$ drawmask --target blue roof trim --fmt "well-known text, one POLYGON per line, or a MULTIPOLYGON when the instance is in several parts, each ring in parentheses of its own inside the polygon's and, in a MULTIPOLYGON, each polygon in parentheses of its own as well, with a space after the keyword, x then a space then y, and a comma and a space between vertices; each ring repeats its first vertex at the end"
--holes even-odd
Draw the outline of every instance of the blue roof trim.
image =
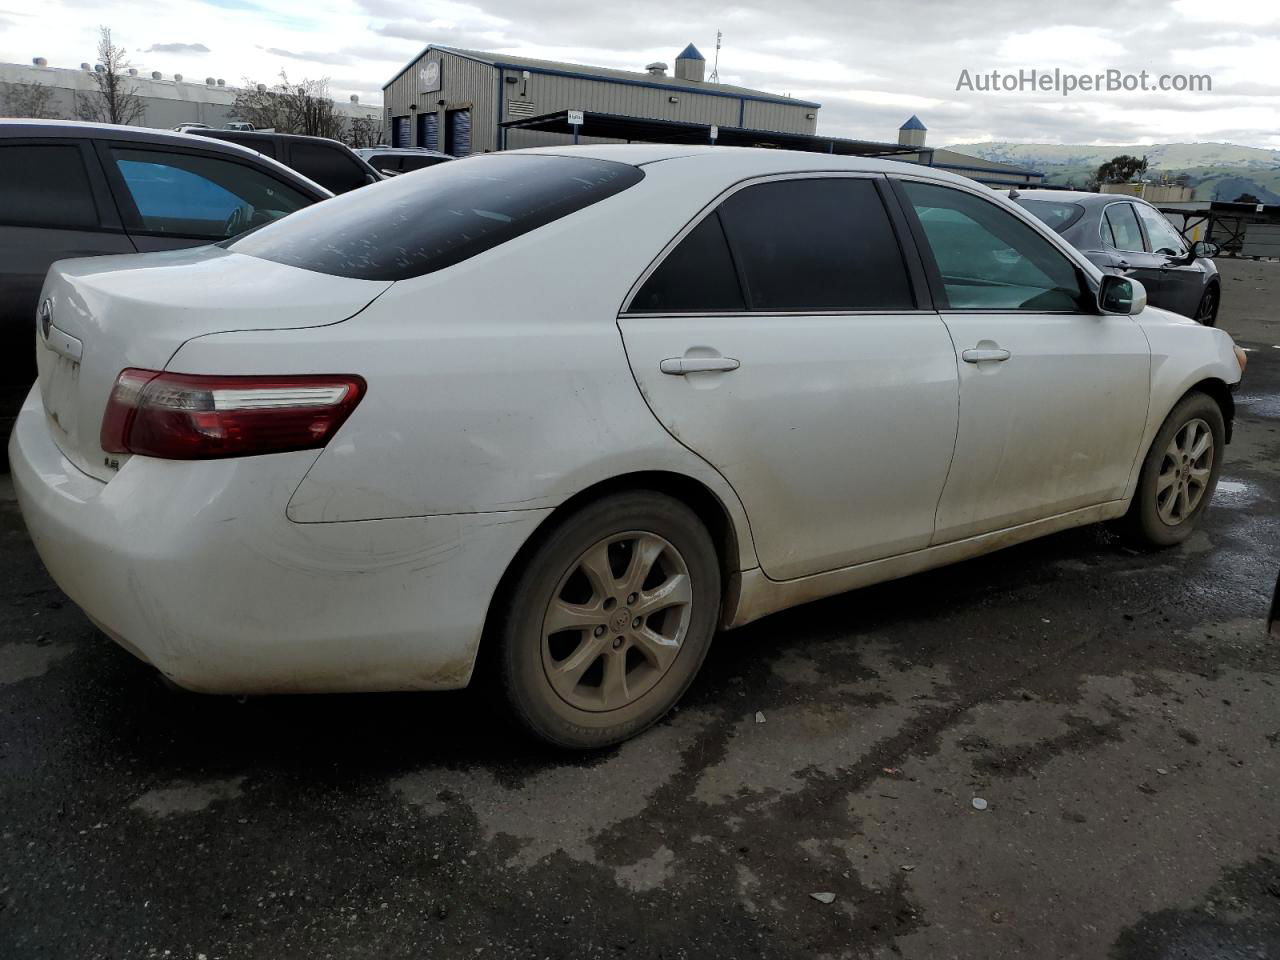
POLYGON ((624 85, 719 97, 732 99, 820 109, 821 103, 764 94, 747 94, 683 85, 662 83, 637 79, 604 76, 576 71, 536 67, 494 60, 483 60, 447 47, 428 45, 419 56, 410 61, 399 73, 384 85, 384 90, 405 74, 431 51, 436 51, 476 62, 493 66, 501 70, 526 70, 532 74, 558 76, 624 85))
POLYGON ((533 74, 559 76, 608 83, 719 97, 735 100, 742 100, 804 107, 816 109, 822 107, 820 103, 806 101, 778 96, 745 94, 673 84, 667 84, 637 79, 609 77, 569 70, 532 67, 517 64, 494 61, 493 65, 501 69, 518 70, 526 70, 533 74))
POLYGON ((898 129, 903 130, 927 130, 927 128, 919 119, 917 115, 913 115, 898 129))
POLYGON ((677 56, 677 59, 689 59, 706 61, 704 56, 700 53, 692 42, 677 56))

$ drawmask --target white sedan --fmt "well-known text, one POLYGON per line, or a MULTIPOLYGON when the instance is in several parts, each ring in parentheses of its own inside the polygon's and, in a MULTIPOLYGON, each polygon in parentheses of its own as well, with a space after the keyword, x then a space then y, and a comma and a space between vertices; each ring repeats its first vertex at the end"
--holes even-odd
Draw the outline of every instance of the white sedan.
POLYGON ((530 731, 562 747, 599 747, 631 736, 664 715, 692 681, 715 633, 805 601, 945 564, 1070 527, 1119 518, 1154 546, 1184 540, 1211 501, 1245 359, 1226 333, 1145 305, 1139 283, 1107 275, 1006 198, 940 170, 892 162, 780 151, 635 145, 514 151, 458 161, 341 196, 218 246, 150 255, 60 262, 48 274, 38 320, 39 381, 18 418, 9 453, 21 507, 39 552, 56 581, 106 633, 184 688, 235 694, 461 688, 482 664, 530 731))

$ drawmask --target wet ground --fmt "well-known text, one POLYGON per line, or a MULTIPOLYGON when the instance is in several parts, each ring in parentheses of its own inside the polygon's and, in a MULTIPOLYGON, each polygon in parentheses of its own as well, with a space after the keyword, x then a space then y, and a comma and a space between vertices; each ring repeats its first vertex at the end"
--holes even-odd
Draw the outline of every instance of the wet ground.
POLYGON ((1065 533, 997 555, 790 611, 721 638, 685 702, 668 721, 618 750, 586 758, 541 753, 497 723, 484 699, 473 694, 232 700, 169 693, 150 671, 96 632, 44 575, 0 478, 0 958, 575 957, 1280 958, 1280 649, 1265 637, 1264 617, 1280 561, 1280 263, 1225 263, 1223 325, 1253 352, 1219 494, 1200 532, 1171 552, 1136 553, 1101 527, 1065 533))

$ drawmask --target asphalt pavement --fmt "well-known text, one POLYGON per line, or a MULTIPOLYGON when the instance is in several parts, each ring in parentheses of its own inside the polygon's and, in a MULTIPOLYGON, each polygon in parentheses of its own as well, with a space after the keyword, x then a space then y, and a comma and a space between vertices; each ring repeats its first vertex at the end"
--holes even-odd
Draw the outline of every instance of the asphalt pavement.
POLYGON ((1251 351, 1235 431, 1214 503, 1198 533, 1175 550, 1138 553, 1103 526, 1071 531, 974 561, 795 609, 718 638, 699 679, 675 714, 635 741, 596 756, 566 756, 535 748, 500 722, 479 693, 229 699, 171 693, 151 671, 97 632, 42 571, 4 478, 0 478, 0 958, 715 958, 1280 958, 1280 653, 1263 624, 1280 563, 1280 264, 1224 260, 1223 326, 1251 351))

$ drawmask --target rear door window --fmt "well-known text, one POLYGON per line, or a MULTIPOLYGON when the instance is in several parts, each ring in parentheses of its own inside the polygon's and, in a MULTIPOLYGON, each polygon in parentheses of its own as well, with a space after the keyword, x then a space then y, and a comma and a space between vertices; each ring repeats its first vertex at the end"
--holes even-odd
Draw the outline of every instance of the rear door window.
POLYGON ((747 300, 752 310, 778 312, 909 310, 915 307, 904 259, 875 184, 871 179, 839 178, 806 178, 768 182, 747 187, 730 196, 719 208, 729 243, 745 282, 747 300))
POLYGON ((444 157, 402 155, 399 157, 401 165, 399 169, 403 172, 408 172, 428 167, 437 165, 444 162, 448 162, 449 158, 444 157))
POLYGON ((400 172, 402 159, 399 155, 391 154, 381 154, 368 157, 366 161, 380 173, 392 175, 396 175, 400 172))
POLYGON ((91 229, 99 226, 99 216, 79 143, 70 142, 63 144, 0 144, 0 223, 12 225, 72 229, 91 229))
POLYGON ((401 176, 382 182, 369 189, 338 196, 239 239, 228 246, 236 252, 332 275, 374 280, 402 280, 427 274, 460 262, 619 193, 644 179, 641 169, 630 164, 577 157, 543 155, 493 154, 445 163, 430 176, 401 176))
POLYGON ((296 141, 289 144, 291 160, 290 166, 305 176, 336 194, 344 193, 369 184, 368 172, 339 146, 301 141, 296 141))
POLYGON ((233 161, 203 155, 114 147, 109 150, 137 214, 133 229, 148 233, 220 240, 270 222, 313 203, 311 199, 259 169, 233 161))
POLYGON ((1119 251, 1144 252, 1143 236, 1134 211, 1134 204, 1122 202, 1109 205, 1105 210, 1103 223, 1104 239, 1119 251))

